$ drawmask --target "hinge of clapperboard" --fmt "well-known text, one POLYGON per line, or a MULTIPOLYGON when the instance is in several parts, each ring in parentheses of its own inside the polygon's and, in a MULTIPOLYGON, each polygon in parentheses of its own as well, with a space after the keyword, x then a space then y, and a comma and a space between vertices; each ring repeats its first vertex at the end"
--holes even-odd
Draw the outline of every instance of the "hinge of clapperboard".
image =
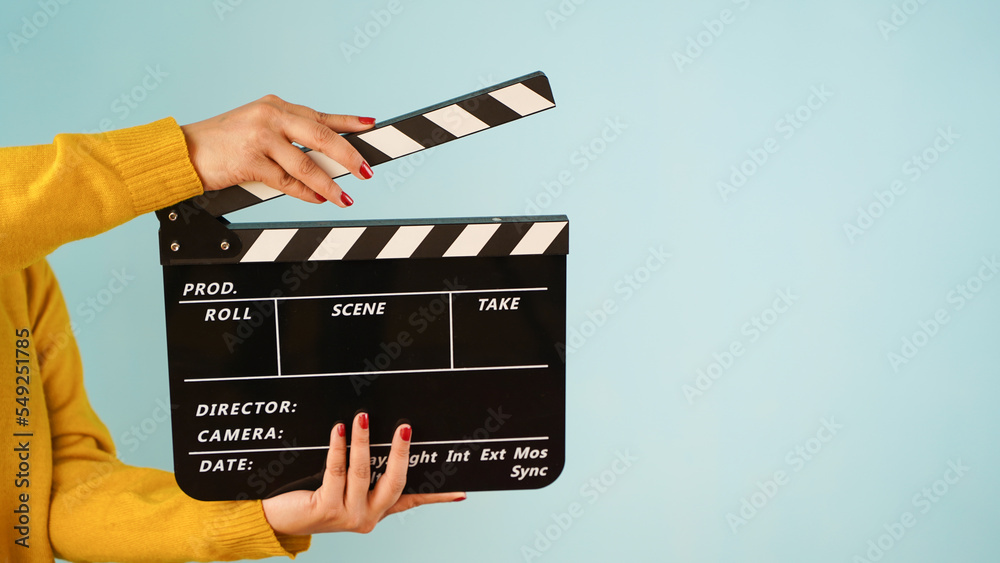
MULTIPOLYGON (((519 254, 566 254, 568 250, 568 228, 566 216, 541 216, 518 218, 451 219, 428 221, 368 221, 360 222, 239 224, 231 228, 223 215, 280 196, 280 192, 257 182, 249 182, 192 198, 158 211, 161 265, 304 260, 357 259, 454 255, 479 247, 480 256, 492 246, 492 252, 519 254)), ((377 124, 372 130, 342 135, 373 167, 380 164, 555 107, 555 102, 546 75, 537 72, 377 124)), ((334 179, 349 173, 344 167, 316 150, 301 149, 334 179)))

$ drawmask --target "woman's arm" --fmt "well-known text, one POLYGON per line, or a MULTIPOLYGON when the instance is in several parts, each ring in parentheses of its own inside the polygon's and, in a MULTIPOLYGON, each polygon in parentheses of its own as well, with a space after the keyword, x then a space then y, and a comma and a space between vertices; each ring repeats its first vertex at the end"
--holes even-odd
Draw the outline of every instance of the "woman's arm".
POLYGON ((51 436, 52 481, 48 515, 49 540, 57 556, 70 560, 103 561, 207 561, 289 555, 308 549, 309 537, 275 534, 266 519, 260 501, 202 502, 190 498, 180 490, 170 472, 128 466, 118 461, 110 434, 91 408, 83 386, 82 366, 63 299, 48 263, 43 261, 28 268, 24 273, 29 291, 28 313, 39 362, 37 374, 41 379, 51 436))
POLYGON ((0 149, 0 276, 20 270, 38 261, 64 243, 98 234, 142 214, 202 193, 201 183, 189 159, 183 132, 171 118, 145 125, 101 134, 63 134, 56 136, 53 144, 0 149))
POLYGON ((344 208, 353 202, 334 181, 292 143, 298 143, 318 150, 347 168, 360 179, 370 178, 373 172, 360 154, 338 134, 370 129, 375 119, 322 113, 283 101, 275 96, 266 97, 210 119, 180 127, 170 118, 141 126, 98 134, 60 134, 51 145, 0 148, 0 277, 33 264, 64 243, 99 234, 136 217, 206 192, 248 181, 258 181, 314 204, 329 200, 344 208))

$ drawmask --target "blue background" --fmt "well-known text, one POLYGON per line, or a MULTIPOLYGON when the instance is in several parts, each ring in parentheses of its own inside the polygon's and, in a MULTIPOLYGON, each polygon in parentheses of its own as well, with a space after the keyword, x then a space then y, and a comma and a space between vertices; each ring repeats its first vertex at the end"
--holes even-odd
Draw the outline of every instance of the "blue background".
MULTIPOLYGON (((568 328, 580 334, 568 363, 568 462, 558 482, 540 491, 475 493, 466 502, 389 517, 370 535, 321 535, 299 560, 526 561, 668 560, 673 561, 990 561, 998 554, 998 322, 1000 286, 988 264, 998 251, 1000 197, 996 173, 1000 47, 995 30, 1000 5, 985 1, 703 2, 408 2, 391 15, 386 0, 348 2, 71 2, 44 19, 40 3, 21 0, 1 4, 0 146, 47 143, 54 134, 142 124, 168 115, 189 124, 272 93, 325 111, 391 117, 536 70, 547 72, 557 100, 556 110, 377 168, 373 181, 343 180, 355 207, 312 206, 286 198, 232 216, 236 220, 297 220, 480 216, 557 213, 570 216, 568 328), (166 74, 133 110, 116 109, 115 100, 142 84, 148 67, 166 74), (736 192, 719 193, 735 167, 753 172, 736 192), (10 39, 25 27, 22 18, 47 20, 25 44, 10 39), (971 300, 956 298, 960 284, 978 290, 971 300), (772 309, 781 291, 792 304, 772 309), (948 323, 927 324, 942 309, 948 323), (902 339, 921 342, 914 356, 902 339), (913 356, 894 366, 890 354, 913 356), (913 157, 935 161, 916 169, 913 157), (725 356, 735 342, 742 355, 725 356), (797 111, 799 128, 786 127, 797 111)), ((171 469, 170 430, 157 408, 168 396, 156 219, 147 215, 94 239, 67 244, 51 257, 77 325, 90 397, 130 464, 171 469), (99 312, 90 305, 119 273, 135 278, 99 312)))

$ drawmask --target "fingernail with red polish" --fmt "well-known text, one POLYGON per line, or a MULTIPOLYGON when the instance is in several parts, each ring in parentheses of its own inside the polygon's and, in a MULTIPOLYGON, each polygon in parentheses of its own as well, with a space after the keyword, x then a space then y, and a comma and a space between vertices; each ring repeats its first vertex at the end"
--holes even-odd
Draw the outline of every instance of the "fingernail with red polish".
POLYGON ((360 117, 358 118, 360 122, 361 123, 365 125, 371 125, 375 123, 375 118, 373 117, 360 117))
POLYGON ((342 202, 345 206, 349 206, 353 205, 354 201, 346 192, 342 192, 340 198, 342 202))
POLYGON ((404 426, 400 431, 400 437, 405 441, 410 441, 412 428, 408 426, 404 426))
POLYGON ((359 170, 361 174, 364 179, 368 179, 372 178, 373 174, 372 170, 368 163, 364 162, 359 170))
POLYGON ((345 425, 343 424, 337 424, 336 429, 338 436, 343 437, 345 436, 345 425))
POLYGON ((359 425, 361 429, 368 429, 369 425, 369 419, 367 413, 361 413, 359 416, 359 425))
POLYGON ((316 194, 316 197, 319 201, 319 203, 324 203, 328 201, 326 198, 319 194, 316 194))
POLYGON ((452 502, 456 502, 463 501, 467 499, 467 496, 464 496, 453 500, 452 502))

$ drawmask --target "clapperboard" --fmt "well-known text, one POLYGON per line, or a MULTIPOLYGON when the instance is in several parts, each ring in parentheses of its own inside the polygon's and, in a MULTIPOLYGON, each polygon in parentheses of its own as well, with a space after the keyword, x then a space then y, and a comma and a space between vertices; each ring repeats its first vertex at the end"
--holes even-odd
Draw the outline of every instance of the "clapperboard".
MULTIPOLYGON (((264 185, 246 184, 207 194, 159 211, 175 473, 178 484, 189 496, 204 500, 264 498, 295 489, 315 489, 321 484, 331 428, 363 410, 370 414, 372 487, 384 472, 391 436, 401 421, 413 425, 406 493, 540 488, 554 481, 563 468, 565 452, 565 317, 568 222, 565 216, 513 217, 310 223, 230 224, 222 215, 281 195, 264 185)), ((554 107, 554 100, 546 77, 539 72, 376 125, 374 129, 344 136, 373 166, 554 107)), ((334 178, 347 172, 317 151, 307 153, 334 178)))

